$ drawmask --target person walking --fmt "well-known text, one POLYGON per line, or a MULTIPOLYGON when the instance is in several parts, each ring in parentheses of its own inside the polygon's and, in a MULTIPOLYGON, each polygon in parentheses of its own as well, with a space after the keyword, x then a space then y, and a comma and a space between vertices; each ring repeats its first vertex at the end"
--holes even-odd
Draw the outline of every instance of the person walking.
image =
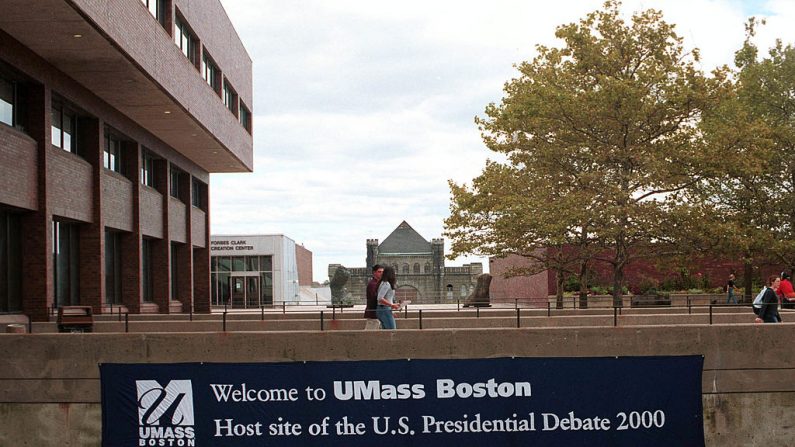
POLYGON ((727 296, 727 300, 726 304, 734 303, 732 304, 738 304, 737 300, 734 294, 735 284, 734 279, 735 281, 735 276, 732 272, 729 277, 726 288, 727 296))
POLYGON ((380 323, 377 317, 377 294, 379 285, 384 269, 381 265, 375 264, 372 269, 372 277, 368 283, 366 289, 366 307, 364 313, 364 317, 366 320, 365 330, 369 330, 380 329, 380 323))
POLYGON ((392 311, 400 306, 395 301, 396 279, 396 273, 394 267, 388 266, 384 268, 377 294, 377 307, 376 311, 378 319, 381 323, 382 329, 396 329, 396 322, 392 311))
POLYGON ((771 275, 768 279, 767 284, 768 288, 766 289, 762 298, 761 307, 757 317, 755 320, 758 323, 779 323, 782 321, 778 309, 779 302, 777 292, 779 288, 781 280, 777 275, 771 275))

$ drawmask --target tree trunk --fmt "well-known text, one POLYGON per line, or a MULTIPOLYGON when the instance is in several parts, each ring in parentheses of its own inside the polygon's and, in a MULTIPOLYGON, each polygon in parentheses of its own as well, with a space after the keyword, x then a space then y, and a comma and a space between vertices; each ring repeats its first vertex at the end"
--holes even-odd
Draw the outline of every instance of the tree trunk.
MULTIPOLYGON (((741 303, 751 303, 753 294, 752 285, 753 267, 752 262, 750 256, 744 256, 744 292, 743 297, 738 301, 741 303)), ((763 283, 767 279, 763 278, 763 283)))
POLYGON ((615 261, 614 265, 613 286, 612 294, 614 307, 622 307, 623 303, 622 298, 622 292, 624 276, 624 272, 623 270, 626 263, 626 248, 623 243, 623 238, 617 239, 615 261))
POLYGON ((584 309, 588 307, 587 290, 587 276, 588 270, 587 265, 587 261, 581 262, 581 268, 579 274, 579 308, 584 309))
POLYGON ((564 277, 564 273, 562 269, 558 269, 556 272, 556 280, 557 284, 556 293, 556 309, 563 309, 563 291, 564 277))

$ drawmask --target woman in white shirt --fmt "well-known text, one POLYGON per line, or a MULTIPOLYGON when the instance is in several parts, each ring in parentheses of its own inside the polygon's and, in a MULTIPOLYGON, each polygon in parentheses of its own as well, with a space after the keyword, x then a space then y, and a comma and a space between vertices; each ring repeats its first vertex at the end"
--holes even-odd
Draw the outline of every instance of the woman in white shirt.
POLYGON ((377 317, 380 322, 383 329, 396 329, 396 323, 392 312, 400 306, 395 301, 396 279, 396 272, 392 266, 385 267, 378 287, 377 296, 377 306, 376 311, 377 317))

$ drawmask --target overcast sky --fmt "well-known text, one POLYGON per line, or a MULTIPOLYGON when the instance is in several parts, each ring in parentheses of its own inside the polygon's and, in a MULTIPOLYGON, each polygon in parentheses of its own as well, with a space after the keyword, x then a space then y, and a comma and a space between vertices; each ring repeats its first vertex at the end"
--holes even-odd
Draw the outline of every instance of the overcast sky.
MULTIPOLYGON (((390 2, 374 0, 221 0, 254 63, 254 173, 211 175, 212 234, 284 234, 314 253, 313 278, 325 281, 329 262, 351 267, 365 266, 366 238, 385 239, 404 219, 427 240, 443 236, 443 219, 449 215, 449 180, 468 182, 480 173, 490 153, 482 143, 474 121, 488 103, 501 101, 503 84, 517 75, 513 65, 533 58, 536 45, 561 46, 553 37, 556 26, 578 20, 603 4, 597 0, 515 1, 435 0, 390 2)), ((767 1, 715 0, 624 1, 624 13, 650 8, 661 9, 669 22, 674 23, 687 48, 699 47, 705 71, 731 62, 744 37, 744 23, 751 14, 768 20, 757 36, 760 48, 766 49, 776 36, 792 43, 791 23, 795 23, 795 3, 789 0, 767 1)), ((446 262, 448 266, 457 266, 482 259, 464 258, 446 262)))

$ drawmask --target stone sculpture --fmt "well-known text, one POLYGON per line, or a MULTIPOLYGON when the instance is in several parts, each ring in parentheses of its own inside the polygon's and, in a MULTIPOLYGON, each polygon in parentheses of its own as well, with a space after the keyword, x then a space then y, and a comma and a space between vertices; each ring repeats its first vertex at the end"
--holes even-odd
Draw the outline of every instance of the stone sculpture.
POLYGON ((344 300, 347 292, 346 288, 344 287, 350 278, 350 273, 348 269, 343 266, 339 266, 335 270, 332 276, 329 284, 331 292, 332 305, 338 306, 344 304, 344 300))
POLYGON ((475 307, 490 307, 490 296, 489 291, 492 275, 485 273, 478 276, 475 289, 466 299, 464 303, 464 307, 474 306, 475 307))

